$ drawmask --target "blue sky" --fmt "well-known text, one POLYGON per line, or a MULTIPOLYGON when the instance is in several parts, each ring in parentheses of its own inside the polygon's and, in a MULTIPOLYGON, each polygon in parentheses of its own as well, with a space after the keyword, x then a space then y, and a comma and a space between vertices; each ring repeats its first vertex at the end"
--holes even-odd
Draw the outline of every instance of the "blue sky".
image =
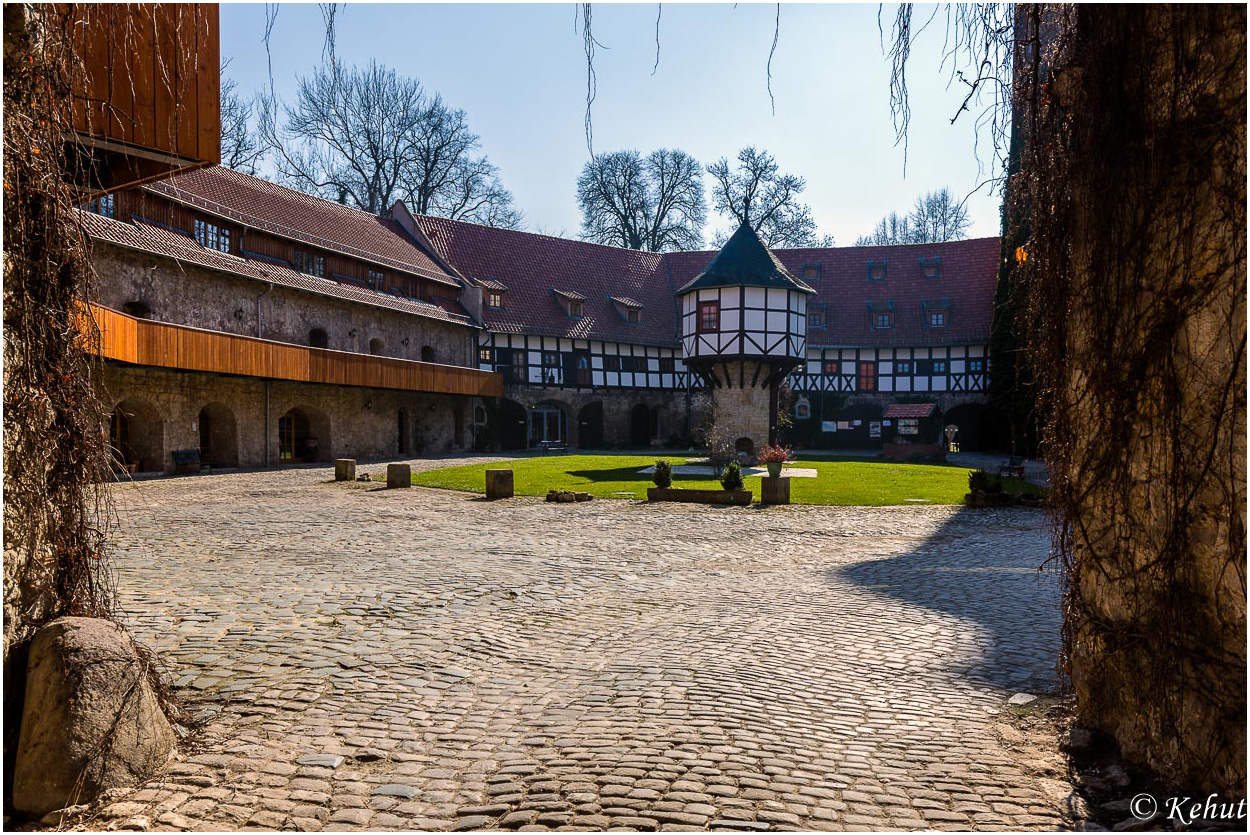
MULTIPOLYGON (((833 234, 838 245, 850 245, 890 210, 906 210, 920 193, 947 185, 961 198, 983 180, 974 146, 974 124, 967 114, 950 124, 964 95, 942 67, 944 18, 940 15, 914 45, 909 73, 913 114, 905 179, 902 146, 895 146, 889 107, 889 67, 878 36, 876 5, 782 4, 780 35, 771 70, 777 113, 771 113, 765 71, 773 35, 774 5, 663 4, 660 63, 654 75, 656 4, 595 4, 593 31, 604 48, 596 52, 597 96, 593 108, 595 151, 679 147, 706 164, 752 143, 773 153, 784 171, 806 176, 808 201, 822 233, 833 234)), ((574 33, 575 4, 395 4, 347 4, 337 22, 337 50, 342 61, 363 64, 372 58, 422 82, 464 111, 532 229, 575 236, 579 227, 574 184, 588 156, 583 127, 587 69, 580 35, 574 33)), ((321 59, 324 27, 316 4, 281 4, 271 42, 275 90, 289 101, 297 76, 309 73, 321 59)), ((221 48, 228 72, 245 95, 268 86, 263 4, 221 5, 221 48)), ((999 234, 999 200, 985 189, 968 199, 974 237, 999 234)), ((886 38, 894 7, 884 7, 886 38)), ((706 236, 724 222, 713 214, 706 236)))

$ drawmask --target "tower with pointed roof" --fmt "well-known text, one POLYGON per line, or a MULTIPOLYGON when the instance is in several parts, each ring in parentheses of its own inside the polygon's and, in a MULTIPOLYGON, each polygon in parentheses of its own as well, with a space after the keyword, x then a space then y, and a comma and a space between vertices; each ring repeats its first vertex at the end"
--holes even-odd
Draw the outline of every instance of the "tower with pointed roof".
POLYGON ((808 300, 816 291, 790 273, 765 246, 751 226, 743 223, 701 273, 676 291, 679 300, 683 364, 700 377, 712 393, 714 422, 735 439, 738 449, 752 452, 766 442, 775 442, 780 385, 805 361, 808 300))

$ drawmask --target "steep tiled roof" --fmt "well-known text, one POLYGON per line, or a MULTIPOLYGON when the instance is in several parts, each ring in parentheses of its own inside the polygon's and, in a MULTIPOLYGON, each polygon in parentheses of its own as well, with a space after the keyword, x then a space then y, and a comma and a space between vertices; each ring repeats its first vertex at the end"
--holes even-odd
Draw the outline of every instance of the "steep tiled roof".
POLYGON ((808 285, 795 278, 777 258, 767 249, 753 229, 743 222, 702 272, 693 279, 679 288, 678 293, 685 293, 697 289, 730 286, 747 286, 798 290, 810 293, 814 292, 808 285))
POLYGON ((213 166, 185 173, 147 185, 146 189, 185 204, 273 234, 454 286, 460 284, 392 220, 289 189, 271 182, 220 166, 213 166))
POLYGON ((458 272, 483 286, 502 282, 507 288, 501 309, 484 309, 485 326, 493 331, 580 338, 672 347, 677 346, 677 324, 674 292, 662 255, 418 215, 416 221, 441 254, 458 272), (552 289, 574 291, 585 297, 583 318, 571 319, 552 289), (629 325, 609 297, 622 295, 642 304, 640 322, 629 325))
MULTIPOLYGON (((934 346, 986 343, 990 333, 999 253, 999 238, 985 238, 941 243, 877 247, 782 249, 772 252, 793 274, 800 274, 804 265, 820 264, 819 277, 808 281, 818 294, 808 298, 809 309, 824 309, 825 327, 808 327, 808 346, 934 346), (931 310, 942 305, 943 298, 948 303, 945 327, 924 327, 922 301, 931 310), (894 327, 878 330, 870 326, 869 309, 886 310, 893 300, 894 327), (939 276, 928 279, 922 275, 920 259, 939 256, 939 276), (888 261, 884 280, 868 280, 868 261, 888 261)), ((677 287, 689 282, 705 267, 713 253, 673 253, 665 256, 677 287)))
POLYGON ((433 319, 471 325, 471 321, 456 301, 439 299, 436 305, 377 292, 361 287, 300 273, 288 266, 255 260, 204 248, 192 238, 159 225, 140 221, 128 223, 80 211, 80 216, 88 235, 93 239, 136 251, 171 258, 180 262, 295 289, 433 319))

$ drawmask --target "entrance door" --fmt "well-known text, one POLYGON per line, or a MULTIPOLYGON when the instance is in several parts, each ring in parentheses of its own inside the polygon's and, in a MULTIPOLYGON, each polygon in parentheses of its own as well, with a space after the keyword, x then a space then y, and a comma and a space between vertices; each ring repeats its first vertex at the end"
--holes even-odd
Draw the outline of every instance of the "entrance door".
POLYGON ((559 408, 552 406, 536 406, 530 413, 530 444, 534 445, 543 442, 563 442, 565 438, 564 414, 559 408))
POLYGON ((307 417, 297 410, 292 410, 279 419, 279 463, 302 463, 308 454, 309 424, 307 417))
POLYGON ((211 463, 214 459, 212 448, 212 424, 211 417, 206 410, 202 410, 199 415, 198 421, 199 427, 199 443, 200 461, 207 463, 211 463))
POLYGON ((137 463, 130 448, 129 419, 121 409, 117 407, 112 414, 110 424, 110 442, 117 460, 123 467, 137 463))

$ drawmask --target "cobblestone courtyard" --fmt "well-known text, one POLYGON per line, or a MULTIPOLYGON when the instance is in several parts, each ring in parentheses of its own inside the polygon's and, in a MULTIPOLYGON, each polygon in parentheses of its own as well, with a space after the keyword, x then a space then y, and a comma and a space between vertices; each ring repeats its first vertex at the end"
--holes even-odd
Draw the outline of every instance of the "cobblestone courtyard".
POLYGON ((385 829, 570 828, 700 829, 1057 828, 1066 792, 1055 751, 1027 757, 996 732, 1011 694, 1053 690, 1059 621, 1057 577, 1036 571, 1048 552, 1046 521, 1036 510, 964 511, 953 508, 714 508, 607 501, 562 506, 524 498, 492 503, 459 493, 327 483, 329 469, 312 469, 151 480, 117 487, 116 584, 136 635, 159 651, 193 711, 209 718, 199 744, 160 781, 113 803, 104 813, 117 826, 143 816, 151 828, 385 829))

